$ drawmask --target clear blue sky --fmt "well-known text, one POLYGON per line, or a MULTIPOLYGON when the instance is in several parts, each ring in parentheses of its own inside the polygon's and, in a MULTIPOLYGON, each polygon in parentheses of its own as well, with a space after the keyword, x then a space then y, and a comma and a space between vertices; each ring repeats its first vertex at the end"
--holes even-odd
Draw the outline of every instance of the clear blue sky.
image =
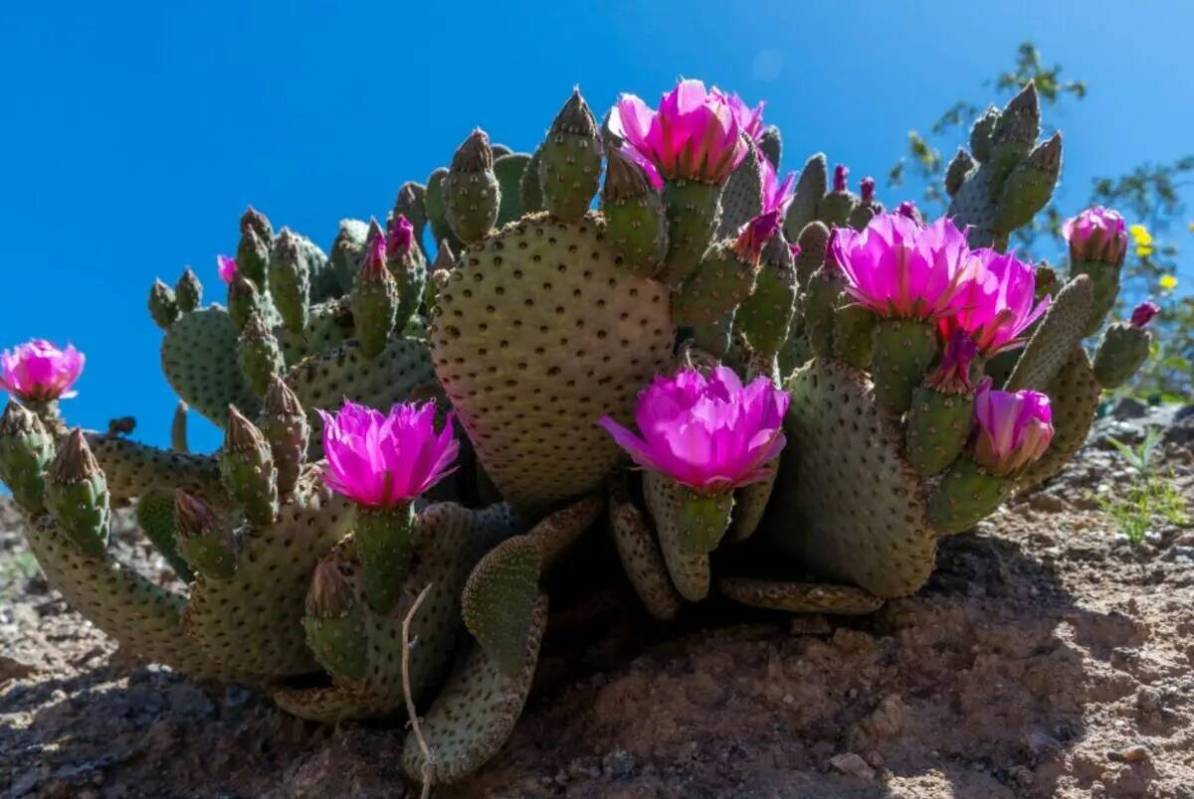
MULTIPOLYGON (((235 248, 238 215, 248 202, 328 248, 340 217, 383 216, 403 180, 424 178, 476 124, 515 149, 532 149, 575 82, 600 114, 621 90, 654 100, 679 75, 699 77, 768 104, 767 120, 783 127, 786 168, 820 148, 852 167, 854 178, 884 171, 903 150, 907 129, 926 126, 955 99, 986 100, 982 82, 1011 64, 1016 46, 1027 38, 1091 89, 1089 98, 1052 120, 1067 133, 1062 208, 1077 211, 1095 174, 1115 175, 1145 159, 1168 161, 1194 150, 1194 84, 1188 63, 1194 4, 1165 2, 1000 3, 983 5, 939 2, 635 2, 437 3, 189 2, 87 3, 69 2, 8 4, 0 14, 0 99, 5 121, 0 127, 0 347, 38 336, 76 343, 89 357, 78 398, 65 404, 72 423, 102 427, 110 417, 134 413, 140 439, 164 444, 175 399, 157 368, 160 333, 144 310, 147 290, 156 275, 172 283, 185 265, 194 264, 212 299, 224 300, 213 258, 235 248)), ((193 444, 208 449, 219 441, 213 430, 193 419, 193 444)))

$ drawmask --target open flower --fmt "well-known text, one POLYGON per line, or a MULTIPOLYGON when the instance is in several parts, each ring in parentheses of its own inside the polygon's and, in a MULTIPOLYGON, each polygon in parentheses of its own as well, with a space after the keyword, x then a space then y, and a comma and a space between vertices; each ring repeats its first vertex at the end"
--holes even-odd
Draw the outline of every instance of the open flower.
MULTIPOLYGON (((1078 262, 1091 262, 1096 261, 1117 264, 1122 263, 1127 244, 1124 218, 1116 211, 1099 206, 1092 206, 1062 224, 1062 233, 1068 242, 1071 258, 1078 262)), ((1147 237, 1147 232, 1142 226, 1134 225, 1133 230, 1139 228, 1147 237)))
POLYGON ((451 413, 438 435, 434 428, 436 408, 433 402, 395 404, 387 414, 352 402, 346 402, 335 414, 319 411, 324 423, 323 444, 327 464, 323 477, 325 483, 335 491, 367 507, 388 508, 409 501, 426 491, 453 470, 460 446, 453 435, 451 413))
POLYGON ((709 94, 725 103, 729 107, 735 118, 741 131, 757 142, 761 139, 764 132, 763 117, 765 103, 761 102, 754 107, 750 109, 737 93, 726 93, 715 86, 710 89, 709 94))
POLYGON ((70 344, 62 351, 49 341, 42 339, 35 339, 0 354, 0 388, 24 401, 46 401, 76 396, 76 392, 70 390, 84 369, 85 357, 70 344))
POLYGON ((217 268, 220 279, 227 284, 231 284, 237 274, 238 268, 236 260, 226 255, 217 255, 217 268))
POLYGON ((943 337, 948 339, 954 329, 962 329, 972 337, 985 358, 1017 344, 1022 333, 1046 312, 1050 304, 1050 297, 1035 303, 1036 275, 1034 267, 1019 260, 1010 254, 1004 254, 988 248, 972 251, 970 272, 958 296, 959 310, 952 316, 941 319, 938 324, 943 337))
POLYGON ((722 185, 749 150, 738 118, 754 119, 749 113, 744 116, 745 106, 718 90, 707 91, 702 81, 682 80, 673 90, 663 96, 657 112, 635 95, 622 95, 612 109, 609 119, 609 130, 655 165, 664 178, 701 181, 717 185, 722 185))
POLYGON ((831 251, 845 278, 847 292, 860 303, 885 317, 925 319, 936 319, 954 314, 959 306, 958 296, 969 273, 967 256, 969 252, 965 235, 950 219, 943 218, 924 226, 901 214, 884 213, 875 216, 863 231, 840 227, 833 230, 831 251))
POLYGON ((762 175, 762 205, 761 214, 765 214, 775 211, 782 217, 786 215, 787 210, 793 199, 796 175, 794 172, 790 172, 784 181, 780 182, 775 169, 767 158, 760 155, 759 159, 762 175))
POLYGON ((782 423, 790 398, 762 375, 745 387, 731 369, 720 365, 707 377, 694 369, 684 369, 672 376, 659 376, 638 397, 636 420, 638 435, 607 416, 598 421, 639 466, 662 473, 695 490, 713 492, 727 490, 766 478, 766 464, 776 457, 785 445, 782 423))
POLYGON ((992 389, 989 377, 980 385, 975 401, 976 438, 974 448, 975 461, 993 474, 1001 476, 1015 475, 1040 458, 1048 448, 1054 433, 1050 400, 1045 394, 1027 390, 1008 392, 992 389))

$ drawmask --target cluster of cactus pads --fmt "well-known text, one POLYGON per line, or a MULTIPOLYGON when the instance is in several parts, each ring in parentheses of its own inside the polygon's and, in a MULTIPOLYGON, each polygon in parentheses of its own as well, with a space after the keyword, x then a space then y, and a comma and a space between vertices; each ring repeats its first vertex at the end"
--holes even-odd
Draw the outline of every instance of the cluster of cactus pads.
MULTIPOLYGON (((120 432, 70 429, 59 414, 57 390, 5 383, 13 397, 0 423, 0 474, 29 518, 29 542, 49 580, 80 611, 137 655, 192 675, 257 685, 295 716, 326 721, 421 714, 403 757, 412 778, 448 782, 475 769, 502 746, 528 695, 549 613, 542 580, 582 534, 609 530, 627 575, 649 613, 664 620, 713 593, 747 605, 799 612, 864 613, 920 589, 932 572, 937 539, 972 526, 1010 493, 1055 474, 1084 439, 1102 390, 1129 378, 1149 351, 1143 324, 1111 324, 1091 362, 1081 341, 1101 327, 1116 298, 1123 231, 1086 218, 1071 235, 1071 277, 1049 303, 1040 297, 1057 279, 1038 267, 1019 330, 995 340, 926 306, 868 303, 851 254, 883 233, 932 230, 909 204, 885 214, 869 179, 852 195, 842 166, 830 178, 824 156, 810 158, 796 180, 779 181, 780 133, 737 98, 686 80, 655 110, 624 96, 602 125, 575 91, 533 154, 513 153, 475 130, 428 182, 403 184, 386 225, 343 220, 329 256, 308 239, 248 210, 234 259, 220 260, 228 302, 203 306, 200 280, 188 269, 173 288, 158 280, 150 291, 149 310, 164 333, 161 368, 183 403, 170 450, 135 443, 120 432), (354 432, 333 414, 421 401, 460 442, 456 471, 401 495, 352 493, 352 471, 331 448, 360 446, 380 428, 354 432), (694 402, 744 418, 774 417, 771 435, 740 446, 749 460, 739 473, 684 480, 625 443, 632 420, 650 441, 641 406, 653 391, 693 391, 694 402), (1051 436, 1019 461, 982 443, 983 413, 1001 414, 996 398, 1041 391, 1052 404, 1051 436), (111 507, 127 504, 186 588, 164 588, 111 557, 106 546, 111 507), (186 406, 222 427, 225 443, 213 456, 186 451, 186 406), (645 469, 629 469, 624 446, 645 469)), ((1047 203, 1060 170, 1060 136, 1040 142, 1036 92, 1031 84, 1002 110, 988 110, 949 169, 950 216, 973 248, 1007 249, 1008 236, 1047 203)), ((378 466, 388 480, 409 465, 378 466)))

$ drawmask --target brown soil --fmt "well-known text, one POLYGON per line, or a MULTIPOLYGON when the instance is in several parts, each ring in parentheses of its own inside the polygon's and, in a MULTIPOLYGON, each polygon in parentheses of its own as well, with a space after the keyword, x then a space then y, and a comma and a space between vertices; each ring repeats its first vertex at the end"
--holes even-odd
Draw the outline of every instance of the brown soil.
MULTIPOLYGON (((1146 541, 1135 546, 1120 538, 1095 498, 1122 492, 1134 477, 1112 451, 1093 443, 1046 489, 1013 503, 978 528, 943 543, 934 580, 917 597, 893 602, 871 617, 853 620, 738 613, 731 618, 716 607, 665 630, 643 619, 620 584, 554 616, 537 687, 513 740, 473 781, 436 792, 443 797, 685 797, 917 797, 1194 797, 1194 529, 1159 522, 1146 541)), ((13 797, 386 797, 403 793, 396 761, 403 729, 349 724, 330 729, 288 718, 254 692, 194 684, 161 668, 128 663, 110 640, 72 611, 37 575, 10 508, 0 509, 0 583, 0 790, 13 797)), ((1169 427, 1159 464, 1194 510, 1194 414, 1169 427)), ((170 577, 132 531, 124 527, 114 538, 118 556, 170 577)), ((1110 424, 1121 438, 1137 435, 1144 421, 1110 424)))

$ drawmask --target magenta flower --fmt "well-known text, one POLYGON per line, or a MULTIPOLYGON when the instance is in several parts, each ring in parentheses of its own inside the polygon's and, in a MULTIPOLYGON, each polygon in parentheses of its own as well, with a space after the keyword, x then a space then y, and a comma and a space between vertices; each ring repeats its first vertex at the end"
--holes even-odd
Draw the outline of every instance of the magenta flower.
POLYGON ((859 302, 882 316, 933 320, 954 314, 959 306, 958 296, 969 273, 967 237, 948 218, 942 218, 925 227, 902 215, 885 213, 876 215, 862 232, 840 227, 834 229, 830 249, 846 280, 846 291, 859 302))
POLYGON ((765 465, 779 454, 786 442, 781 426, 790 400, 788 394, 776 388, 762 375, 745 387, 731 369, 719 365, 708 378, 695 369, 685 369, 670 377, 660 376, 639 393, 636 414, 639 436, 606 416, 598 422, 640 467, 656 471, 699 491, 716 492, 759 481, 766 476, 765 465))
POLYGON ((1132 325, 1139 328, 1144 328, 1151 322, 1153 318, 1159 314, 1161 310, 1157 304, 1151 301, 1144 301, 1134 308, 1131 314, 1130 319, 1132 325))
POLYGON ((706 91, 703 81, 683 79, 673 90, 663 96, 657 112, 635 95, 622 95, 612 109, 609 119, 609 129, 654 165, 665 178, 694 180, 720 185, 749 151, 739 121, 744 106, 736 107, 730 97, 718 90, 706 91))
POLYGON ((971 272, 958 296, 960 307, 955 315, 941 319, 938 323, 943 339, 948 339, 956 328, 963 330, 973 338, 985 358, 1018 344, 1020 335, 1047 311, 1051 301, 1048 295, 1034 304, 1036 284, 1034 268, 1009 254, 1003 254, 989 248, 971 251, 971 272))
POLYGON ((1008 392, 992 389, 989 377, 980 385, 975 401, 976 438, 974 448, 974 458, 978 464, 993 474, 1001 476, 1015 475, 1040 458, 1048 448, 1054 433, 1050 400, 1045 394, 1027 390, 1008 392))
POLYGON ((776 210, 781 217, 785 215, 789 206, 793 199, 796 176, 795 172, 790 172, 782 183, 778 179, 776 171, 768 159, 760 154, 759 159, 762 175, 762 204, 761 213, 765 214, 776 210))
POLYGON ((237 262, 231 257, 224 255, 217 255, 217 268, 220 279, 227 284, 231 284, 237 273, 238 269, 237 262))
POLYGON ((322 479, 330 488, 364 506, 388 508, 414 499, 451 472, 460 447, 453 434, 451 413, 438 435, 434 428, 436 408, 434 402, 395 404, 387 415, 373 409, 350 402, 346 402, 335 414, 319 411, 324 423, 323 445, 327 465, 322 479))
POLYGON ((715 86, 709 91, 711 95, 721 100, 729 107, 737 122, 740 130, 756 142, 760 140, 764 131, 763 118, 765 103, 760 101, 753 109, 747 106, 737 93, 726 93, 715 86))
POLYGON ((1083 211, 1063 224, 1062 229, 1063 236, 1068 240, 1072 260, 1082 262, 1099 261, 1114 264, 1122 263, 1127 247, 1127 237, 1124 218, 1116 211, 1099 206, 1094 206, 1083 211))
POLYGON ((925 378, 926 383, 941 393, 954 394, 969 394, 973 387, 971 376, 972 365, 978 353, 978 347, 972 338, 962 329, 956 327, 945 341, 940 362, 925 378))
POLYGON ((757 263, 766 244, 781 226, 781 211, 773 210, 755 217, 743 225, 733 246, 734 250, 743 261, 750 263, 757 263))
POLYGON ((70 344, 62 351, 49 341, 42 339, 35 339, 0 354, 0 388, 23 401, 41 402, 74 396, 78 393, 70 390, 84 368, 85 356, 70 344))
POLYGON ((388 236, 383 238, 385 250, 389 258, 396 260, 409 253, 413 245, 414 237, 414 227, 404 214, 399 214, 390 221, 388 236))

